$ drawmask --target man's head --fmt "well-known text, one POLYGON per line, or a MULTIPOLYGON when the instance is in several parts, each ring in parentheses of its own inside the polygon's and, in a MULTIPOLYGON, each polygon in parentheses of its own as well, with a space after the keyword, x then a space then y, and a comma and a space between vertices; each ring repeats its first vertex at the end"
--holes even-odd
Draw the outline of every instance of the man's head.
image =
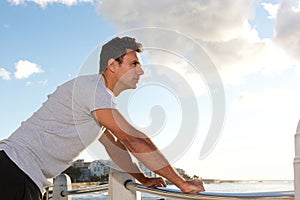
POLYGON ((135 38, 125 37, 121 37, 123 38, 116 37, 108 42, 102 46, 102 49, 100 55, 100 62, 99 73, 100 73, 104 72, 108 64, 108 61, 111 59, 118 60, 116 61, 122 62, 122 58, 128 51, 129 50, 133 50, 139 53, 143 51, 143 48, 141 43, 136 42, 135 38))

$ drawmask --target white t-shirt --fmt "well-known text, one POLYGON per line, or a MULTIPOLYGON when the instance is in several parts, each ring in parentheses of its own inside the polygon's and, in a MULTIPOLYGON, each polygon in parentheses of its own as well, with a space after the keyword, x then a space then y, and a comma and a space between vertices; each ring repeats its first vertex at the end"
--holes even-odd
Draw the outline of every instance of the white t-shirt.
POLYGON ((115 97, 111 91, 106 88, 104 79, 102 75, 97 74, 91 75, 81 76, 69 81, 58 87, 54 93, 48 96, 47 101, 43 103, 40 109, 36 112, 27 120, 21 123, 21 126, 7 139, 0 141, 0 149, 5 151, 12 161, 16 164, 34 181, 42 192, 44 187, 49 185, 48 179, 56 176, 70 166, 76 157, 89 145, 94 141, 99 138, 102 133, 101 125, 96 120, 92 114, 94 110, 106 108, 116 109, 115 97))

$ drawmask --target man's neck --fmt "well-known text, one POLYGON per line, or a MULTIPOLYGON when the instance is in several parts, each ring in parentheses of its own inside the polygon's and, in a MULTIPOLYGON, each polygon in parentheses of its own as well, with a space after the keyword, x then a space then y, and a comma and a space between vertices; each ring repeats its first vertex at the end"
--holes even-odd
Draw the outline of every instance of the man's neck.
POLYGON ((107 73, 103 72, 102 75, 104 78, 105 82, 105 86, 112 91, 115 96, 117 96, 123 91, 119 86, 118 88, 117 81, 117 80, 111 76, 109 75, 111 74, 107 73))

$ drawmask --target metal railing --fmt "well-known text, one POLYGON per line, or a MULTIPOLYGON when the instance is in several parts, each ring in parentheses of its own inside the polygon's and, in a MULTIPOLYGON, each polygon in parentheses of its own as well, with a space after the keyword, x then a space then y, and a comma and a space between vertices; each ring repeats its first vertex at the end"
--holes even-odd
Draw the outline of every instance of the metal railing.
POLYGON ((91 187, 87 188, 76 189, 70 190, 65 191, 67 190, 65 190, 61 192, 61 196, 64 197, 70 195, 76 195, 80 194, 96 192, 100 192, 107 191, 108 189, 108 184, 103 184, 105 185, 91 187))
POLYGON ((185 199, 199 199, 204 200, 235 199, 257 199, 261 200, 268 199, 268 200, 273 199, 290 199, 288 200, 294 199, 294 196, 293 191, 275 192, 269 192, 247 193, 227 193, 205 192, 201 192, 197 194, 190 194, 182 193, 180 190, 164 188, 149 188, 144 186, 140 184, 135 183, 130 180, 129 180, 124 184, 127 189, 136 191, 149 193, 160 196, 176 198, 185 199))
MULTIPOLYGON (((59 195, 56 195, 57 196, 61 195, 60 196, 63 198, 72 195, 76 195, 88 193, 101 192, 108 191, 108 184, 102 184, 104 185, 95 186, 86 188, 74 189, 68 190, 64 190, 60 191, 59 195)), ((53 199, 53 194, 54 195, 56 194, 52 192, 54 191, 52 190, 47 190, 45 195, 44 199, 48 200, 53 199)), ((58 199, 56 198, 54 198, 54 199, 58 199)))
MULTIPOLYGON (((134 193, 138 192, 142 192, 151 194, 162 197, 167 197, 179 199, 189 199, 214 200, 237 199, 268 200, 273 199, 290 200, 294 200, 294 191, 263 192, 251 193, 229 193, 207 192, 201 192, 197 194, 190 194, 182 193, 179 189, 161 188, 149 188, 140 184, 136 183, 129 179, 124 182, 122 188, 118 188, 117 191, 119 196, 120 197, 116 198, 116 194, 110 192, 109 199, 128 199, 137 200, 141 199, 140 195, 135 195, 131 197, 133 198, 128 198, 128 192, 134 193)), ((70 195, 76 195, 80 194, 96 192, 100 192, 109 190, 109 184, 107 184, 86 188, 66 190, 68 183, 60 182, 55 184, 63 190, 56 190, 56 192, 59 192, 59 195, 53 193, 53 200, 68 200, 70 195)), ((120 172, 119 176, 120 175, 122 176, 126 173, 120 172)), ((59 180, 68 180, 63 178, 59 180)), ((66 176, 65 174, 61 176, 66 176)))

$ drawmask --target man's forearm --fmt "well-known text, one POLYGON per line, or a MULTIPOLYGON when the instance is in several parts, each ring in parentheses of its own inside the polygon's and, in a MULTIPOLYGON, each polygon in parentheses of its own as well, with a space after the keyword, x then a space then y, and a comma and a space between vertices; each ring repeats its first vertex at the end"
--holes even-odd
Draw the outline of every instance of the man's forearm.
POLYGON ((164 177, 177 186, 179 186, 186 182, 186 180, 172 167, 164 156, 157 148, 153 142, 147 137, 132 137, 131 141, 134 141, 130 144, 127 145, 131 147, 130 150, 133 154, 136 157, 145 164, 145 166, 149 168, 152 171, 164 177))
POLYGON ((107 130, 106 130, 99 140, 104 146, 107 152, 113 161, 122 169, 127 172, 140 182, 142 183, 145 182, 148 177, 145 175, 132 159, 128 151, 124 146, 124 145, 115 139, 113 135, 107 130))
MULTIPOLYGON (((191 192, 184 187, 189 184, 168 162, 164 156, 160 152, 152 142, 151 140, 146 138, 146 143, 139 141, 136 145, 132 152, 136 157, 140 160, 151 170, 167 179, 178 187, 185 192, 191 192), (146 151, 150 149, 157 149, 149 153, 141 153, 146 151), (141 144, 145 146, 150 146, 145 148, 139 149, 141 144), (139 152, 139 153, 134 153, 135 150, 139 152)), ((108 153, 115 163, 121 168, 127 172, 143 184, 150 187, 166 186, 163 180, 159 178, 155 180, 147 177, 133 161, 127 149, 122 142, 118 141, 114 137, 111 133, 107 131, 99 140, 105 147, 108 153)))
POLYGON ((174 184, 175 185, 180 188, 181 185, 186 182, 186 180, 170 165, 169 165, 165 167, 154 171, 156 173, 164 177, 174 184))

